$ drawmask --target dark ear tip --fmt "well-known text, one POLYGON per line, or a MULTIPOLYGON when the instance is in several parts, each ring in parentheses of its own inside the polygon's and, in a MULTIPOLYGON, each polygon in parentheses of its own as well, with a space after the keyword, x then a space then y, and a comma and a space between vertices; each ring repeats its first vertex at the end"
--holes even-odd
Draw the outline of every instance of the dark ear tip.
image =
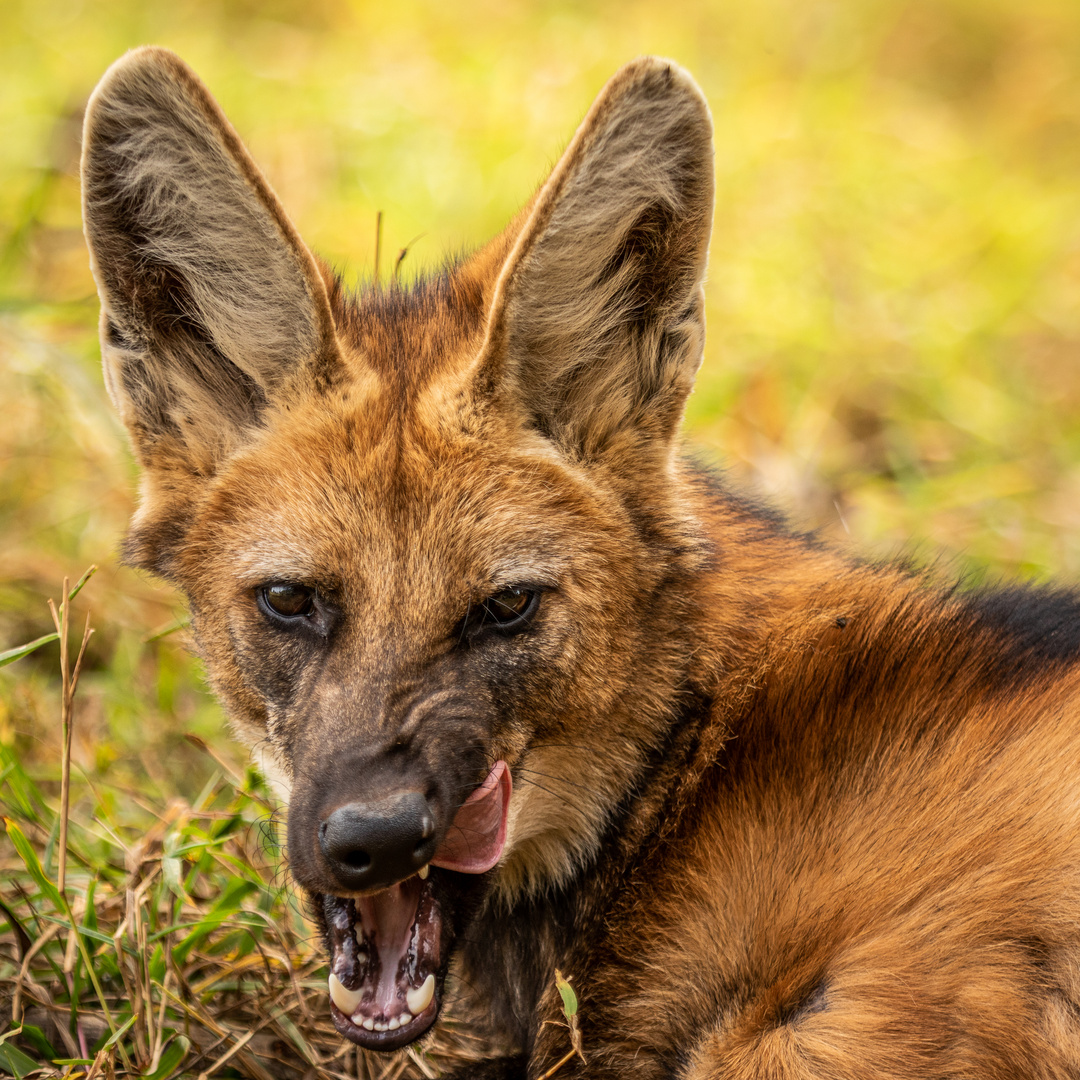
POLYGON ((95 176, 91 165, 96 157, 117 139, 128 134, 131 124, 138 119, 142 106, 150 104, 162 109, 175 108, 175 103, 183 101, 207 114, 216 112, 208 92, 192 69, 174 52, 161 46, 147 45, 133 48, 118 58, 104 73, 88 100, 83 121, 81 170, 83 179, 84 212, 95 176))

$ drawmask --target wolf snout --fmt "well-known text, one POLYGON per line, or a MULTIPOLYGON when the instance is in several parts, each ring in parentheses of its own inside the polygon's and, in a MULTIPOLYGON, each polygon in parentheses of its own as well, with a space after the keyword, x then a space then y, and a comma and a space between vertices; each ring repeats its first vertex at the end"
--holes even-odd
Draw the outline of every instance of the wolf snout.
POLYGON ((351 802, 336 808, 320 823, 318 834, 320 847, 329 869, 344 891, 366 891, 384 888, 411 876, 430 862, 435 852, 435 819, 427 800, 420 792, 411 791, 392 795, 373 802, 351 802))

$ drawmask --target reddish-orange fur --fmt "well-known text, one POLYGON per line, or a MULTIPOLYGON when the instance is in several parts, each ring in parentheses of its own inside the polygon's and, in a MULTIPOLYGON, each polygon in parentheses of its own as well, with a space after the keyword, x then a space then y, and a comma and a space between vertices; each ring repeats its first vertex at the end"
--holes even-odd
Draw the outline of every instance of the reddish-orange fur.
POLYGON ((106 77, 87 114, 86 221, 103 301, 103 340, 110 385, 148 477, 127 548, 132 561, 168 576, 187 592, 207 670, 237 725, 291 788, 290 854, 297 878, 317 896, 334 889, 313 836, 326 799, 356 798, 406 752, 409 784, 448 783, 447 815, 497 758, 508 762, 517 781, 504 859, 473 894, 454 971, 506 1052, 468 1075, 540 1077, 568 1051, 553 971, 573 975, 587 1059, 566 1061, 558 1076, 711 1079, 1066 1077, 1080 1076, 1080 599, 1066 590, 957 591, 901 567, 861 564, 795 533, 679 458, 677 425, 701 352, 701 294, 712 192, 708 111, 688 76, 662 61, 636 61, 607 86, 548 182, 506 232, 469 260, 411 289, 346 296, 331 272, 313 260, 202 85, 172 55, 149 49, 124 58, 106 77), (530 632, 466 649, 455 629, 472 606, 516 581, 535 585, 543 600, 530 632), (254 601, 273 580, 309 584, 333 608, 333 632, 310 641, 274 628, 254 601), (241 279, 248 258, 266 269, 244 291, 243 310, 287 311, 296 341, 249 347, 230 336, 235 311, 225 284, 241 279), (221 223, 199 193, 225 177, 233 196, 221 223), (177 190, 203 214, 204 241, 171 206, 177 190))

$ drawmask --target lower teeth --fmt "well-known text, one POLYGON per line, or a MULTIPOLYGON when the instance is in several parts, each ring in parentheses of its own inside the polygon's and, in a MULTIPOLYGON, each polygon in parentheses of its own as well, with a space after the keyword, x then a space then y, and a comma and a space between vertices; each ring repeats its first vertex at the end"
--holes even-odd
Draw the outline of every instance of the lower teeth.
POLYGON ((339 1010, 346 1016, 352 1016, 353 1023, 366 1029, 380 1031, 393 1030, 406 1025, 429 1006, 434 996, 434 975, 429 974, 420 987, 408 991, 406 997, 409 1008, 387 1022, 377 1022, 369 1018, 361 1018, 355 1014, 359 1008, 362 995, 360 991, 351 991, 342 984, 335 974, 331 973, 329 980, 330 997, 339 1010))
POLYGON ((397 1017, 393 1018, 387 1022, 378 1021, 374 1021, 369 1018, 365 1019, 360 1026, 363 1026, 366 1030, 383 1031, 392 1031, 405 1026, 415 1018, 412 1015, 406 1012, 397 1017))
POLYGON ((354 1018, 353 1022, 369 1031, 393 1031, 410 1023, 415 1018, 410 1012, 405 1012, 387 1022, 375 1021, 370 1018, 366 1018, 361 1021, 354 1018))

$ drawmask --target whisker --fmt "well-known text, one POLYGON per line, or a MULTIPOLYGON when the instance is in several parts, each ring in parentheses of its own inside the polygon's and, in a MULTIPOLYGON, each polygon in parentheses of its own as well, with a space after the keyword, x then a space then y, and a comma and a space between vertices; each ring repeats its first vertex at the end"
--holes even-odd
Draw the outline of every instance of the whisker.
POLYGON ((526 774, 530 776, 538 776, 551 781, 594 794, 600 795, 605 794, 603 790, 557 774, 546 773, 533 769, 523 768, 519 771, 523 774, 524 782, 535 783, 535 781, 526 778, 526 774))

